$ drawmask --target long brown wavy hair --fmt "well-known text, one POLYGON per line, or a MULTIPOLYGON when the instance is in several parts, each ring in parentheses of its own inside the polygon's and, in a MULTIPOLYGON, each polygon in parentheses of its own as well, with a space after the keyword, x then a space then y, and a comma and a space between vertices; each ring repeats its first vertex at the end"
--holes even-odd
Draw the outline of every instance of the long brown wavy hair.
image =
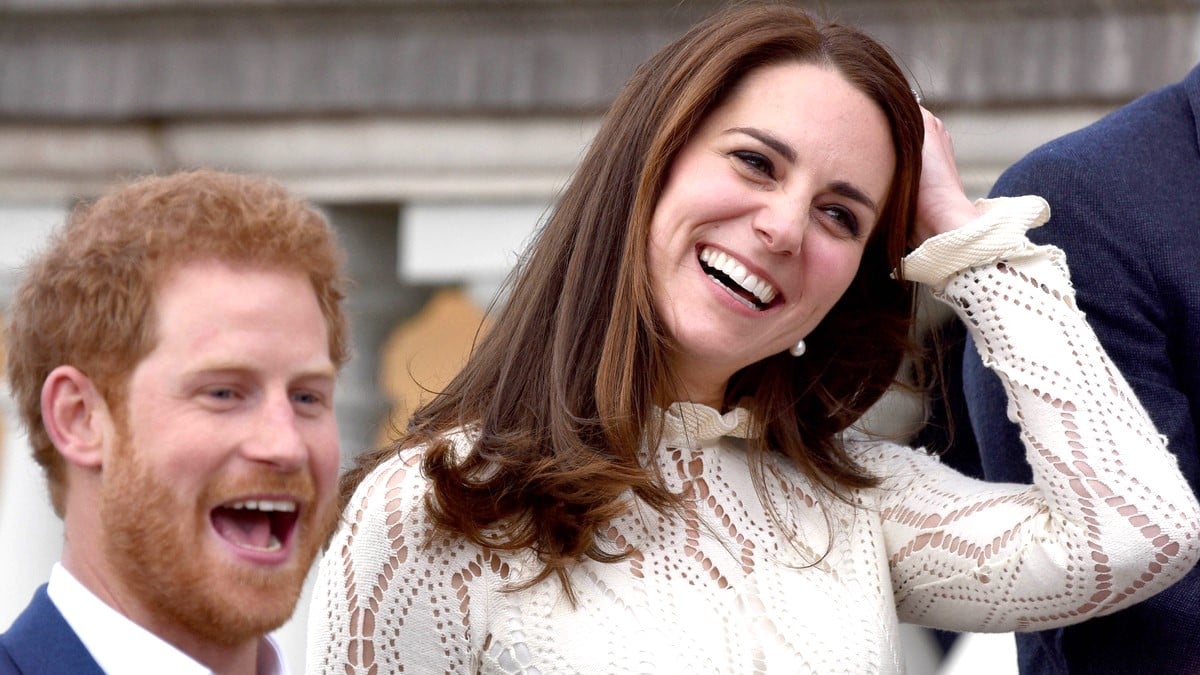
POLYGON ((638 462, 639 447, 659 442, 658 396, 673 390, 667 358, 673 346, 653 308, 647 263, 648 227, 672 160, 707 116, 726 99, 751 70, 781 62, 805 62, 834 68, 882 109, 890 126, 897 166, 879 222, 866 245, 860 268, 845 294, 807 340, 808 352, 799 360, 783 352, 746 367, 731 378, 725 395, 726 405, 748 398, 758 428, 751 449, 756 483, 762 490, 762 453, 783 453, 816 483, 837 497, 877 482, 847 455, 837 437, 889 388, 909 347, 912 295, 907 285, 888 276, 906 249, 914 216, 923 134, 922 114, 902 71, 882 46, 852 26, 819 22, 797 7, 759 4, 728 9, 699 24, 642 65, 618 95, 584 159, 513 277, 507 302, 459 375, 411 420, 407 433, 393 444, 364 455, 342 481, 344 501, 367 473, 404 447, 425 445, 423 467, 432 487, 425 504, 439 529, 485 548, 534 551, 544 566, 531 585, 555 573, 570 593, 566 570, 576 560, 616 561, 631 552, 602 550, 596 535, 626 508, 629 493, 669 516, 681 503, 654 471, 638 462), (445 439, 448 433, 467 426, 473 446, 463 456, 445 439))

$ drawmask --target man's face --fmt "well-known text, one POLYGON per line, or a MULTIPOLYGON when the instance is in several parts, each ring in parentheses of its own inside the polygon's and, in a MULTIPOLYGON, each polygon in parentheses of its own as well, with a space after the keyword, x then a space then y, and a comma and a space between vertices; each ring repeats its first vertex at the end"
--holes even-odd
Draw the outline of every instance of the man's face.
POLYGON ((326 325, 309 280, 299 272, 229 266, 215 261, 184 264, 169 273, 156 294, 157 344, 132 372, 124 412, 116 419, 117 438, 104 463, 101 511, 105 556, 111 570, 131 593, 152 630, 168 632, 182 630, 198 638, 228 645, 241 644, 281 625, 291 614, 310 564, 335 521, 338 439, 333 407, 335 369, 330 360, 326 325))

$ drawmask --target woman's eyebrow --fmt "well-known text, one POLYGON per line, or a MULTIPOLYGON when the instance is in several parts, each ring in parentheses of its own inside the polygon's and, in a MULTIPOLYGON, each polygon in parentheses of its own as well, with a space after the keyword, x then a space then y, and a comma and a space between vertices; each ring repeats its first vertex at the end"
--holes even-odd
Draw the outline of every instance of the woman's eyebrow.
POLYGON ((725 133, 741 133, 752 137, 766 145, 779 154, 790 163, 794 163, 797 158, 797 152, 793 147, 781 139, 764 130, 750 127, 735 127, 727 130, 725 133))
MULTIPOLYGON (((795 163, 798 155, 795 149, 786 142, 767 131, 752 127, 737 127, 726 130, 726 134, 739 133, 751 136, 773 150, 790 163, 795 163)), ((828 187, 834 193, 858 202, 869 209, 877 216, 879 212, 876 202, 867 195, 864 191, 849 183, 842 181, 836 181, 828 187)))
POLYGON ((843 181, 836 181, 829 186, 830 191, 834 193, 858 202, 872 211, 872 212, 878 218, 879 212, 877 204, 863 191, 851 184, 843 181))

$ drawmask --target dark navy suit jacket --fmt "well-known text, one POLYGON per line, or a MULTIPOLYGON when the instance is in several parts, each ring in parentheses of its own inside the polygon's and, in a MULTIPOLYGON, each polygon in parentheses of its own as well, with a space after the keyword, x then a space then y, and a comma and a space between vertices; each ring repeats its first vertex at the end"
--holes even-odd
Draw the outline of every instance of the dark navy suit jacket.
POLYGON ((0 675, 22 674, 27 675, 105 675, 67 623, 47 594, 47 586, 43 585, 36 592, 31 602, 6 632, 0 635, 0 675))
MULTIPOLYGON (((1048 199, 1052 214, 1048 225, 1030 232, 1031 239, 1064 248, 1079 303, 1104 346, 1169 442, 1192 489, 1200 494, 1200 454, 1197 447, 1197 422, 1200 418, 1200 69, 1198 65, 1179 83, 1144 96, 1090 126, 1038 148, 1007 171, 992 190, 993 197, 1036 193, 1048 199)), ((1200 673, 1200 568, 1195 568, 1182 581, 1151 599, 1120 612, 1068 628, 1017 636, 1021 672, 1025 675, 1062 674, 1200 673)), ((1006 401, 998 379, 982 366, 973 344, 966 345, 963 385, 987 479, 1030 483, 1031 475, 1016 428, 1006 417, 1006 401)))

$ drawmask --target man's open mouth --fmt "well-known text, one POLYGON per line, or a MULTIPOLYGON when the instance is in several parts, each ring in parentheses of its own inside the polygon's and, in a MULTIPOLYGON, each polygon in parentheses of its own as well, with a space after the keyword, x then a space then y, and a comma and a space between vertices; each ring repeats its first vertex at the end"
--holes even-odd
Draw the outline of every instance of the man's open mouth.
POLYGON ((250 499, 230 502, 214 508, 209 516, 216 532, 225 540, 238 547, 256 551, 271 552, 280 550, 289 542, 294 531, 300 509, 297 501, 286 499, 250 499))

